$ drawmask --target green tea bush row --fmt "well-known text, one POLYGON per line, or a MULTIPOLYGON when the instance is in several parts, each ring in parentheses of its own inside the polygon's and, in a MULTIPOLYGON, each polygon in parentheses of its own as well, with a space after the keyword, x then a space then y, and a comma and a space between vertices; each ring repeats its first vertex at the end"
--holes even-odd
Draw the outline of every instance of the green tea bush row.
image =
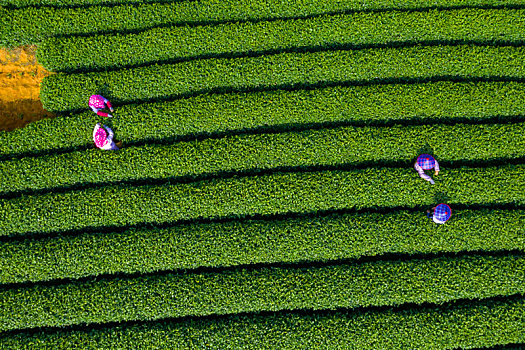
MULTIPOLYGON (((0 46, 16 46, 28 44, 37 44, 47 37, 102 33, 139 31, 161 26, 208 24, 223 22, 256 21, 294 18, 352 11, 403 9, 416 9, 434 7, 445 7, 449 8, 471 6, 493 7, 508 6, 508 2, 504 0, 457 0, 449 1, 443 0, 435 1, 430 5, 427 1, 415 0, 400 2, 389 0, 377 0, 365 2, 348 2, 333 0, 320 2, 315 0, 288 1, 272 0, 240 0, 220 1, 212 0, 190 1, 179 1, 168 3, 146 3, 150 0, 133 0, 136 4, 123 4, 112 6, 96 6, 72 8, 40 7, 28 7, 20 9, 0 9, 0 46)), ((71 5, 71 0, 43 0, 37 2, 30 0, 1 0, 5 4, 10 4, 15 6, 40 5, 71 5)), ((81 5, 94 5, 106 3, 111 0, 88 0, 81 5)), ((513 5, 524 5, 524 0, 514 0, 513 5)))
POLYGON ((117 104, 159 99, 167 99, 207 92, 265 89, 273 89, 285 86, 289 87, 314 86, 328 83, 373 81, 378 79, 399 81, 408 80, 421 80, 435 77, 474 78, 503 77, 514 79, 524 78, 525 48, 521 47, 439 46, 371 49, 342 51, 329 51, 309 53, 285 53, 267 56, 200 60, 114 71, 77 74, 56 74, 43 79, 40 96, 45 109, 56 112, 79 110, 87 107, 87 98, 92 94, 104 92, 105 96, 117 104))
POLYGON ((253 215, 268 215, 309 212, 337 209, 355 209, 402 206, 409 208, 434 205, 445 194, 450 205, 458 204, 521 205, 525 203, 525 183, 521 181, 525 165, 517 165, 494 168, 466 168, 445 170, 440 174, 434 186, 420 178, 410 165, 406 169, 392 168, 372 168, 350 171, 332 171, 297 173, 280 173, 262 176, 221 179, 182 184, 151 186, 111 186, 61 193, 53 193, 37 196, 27 196, 0 201, 0 235, 10 235, 52 232, 109 226, 118 227, 147 223, 154 224, 204 218, 232 218, 253 215))
MULTIPOLYGON (((116 136, 126 144, 130 142, 171 139, 205 134, 238 132, 251 129, 285 130, 299 126, 304 127, 324 123, 356 123, 370 125, 392 122, 411 123, 421 120, 428 122, 451 120, 469 121, 474 120, 483 121, 497 116, 507 119, 525 115, 525 84, 516 82, 455 83, 443 81, 425 84, 334 87, 312 90, 284 91, 208 95, 179 100, 117 107, 112 120, 102 120, 91 111, 70 117, 58 117, 28 124, 25 128, 7 132, 0 132, 0 156, 14 155, 29 152, 38 152, 86 147, 92 143, 92 128, 97 121, 109 123, 116 132, 116 136)), ((84 94, 86 102, 89 97, 84 94)))
POLYGON ((182 142, 167 146, 154 146, 134 147, 115 152, 102 152, 97 150, 83 151, 42 157, 0 162, 0 171, 5 179, 0 184, 0 193, 90 184, 147 179, 159 179, 171 177, 192 177, 219 173, 303 167, 353 164, 403 162, 409 167, 424 146, 431 147, 439 161, 453 162, 490 160, 496 158, 514 158, 525 157, 525 123, 517 124, 408 126, 404 127, 345 127, 333 129, 311 130, 293 133, 233 136, 220 139, 207 139, 202 141, 182 142))
POLYGON ((71 325, 198 316, 231 314, 248 312, 305 309, 316 310, 390 305, 394 306, 406 303, 442 303, 458 299, 475 299, 525 293, 525 256, 499 256, 446 257, 427 260, 386 261, 319 267, 298 268, 294 267, 243 269, 210 273, 186 273, 139 277, 131 279, 123 278, 90 282, 76 282, 55 286, 37 286, 8 289, 0 291, 0 330, 8 330, 51 326, 55 327, 71 325))
POLYGON ((387 253, 414 254, 425 254, 447 252, 525 250, 525 212, 521 210, 454 210, 454 219, 438 228, 421 212, 398 211, 386 214, 373 213, 349 214, 267 221, 253 220, 181 225, 160 229, 131 229, 121 232, 82 234, 75 236, 62 236, 36 240, 10 241, 0 243, 0 284, 45 281, 56 279, 77 278, 118 273, 148 273, 156 271, 273 263, 289 263, 309 261, 325 261, 381 255, 387 253))
POLYGON ((9 8, 20 8, 34 6, 38 7, 43 6, 51 6, 56 8, 69 7, 75 8, 80 7, 84 7, 96 5, 116 5, 121 4, 136 5, 154 3, 172 2, 174 0, 0 0, 0 5, 9 8))
POLYGON ((269 315, 248 315, 178 321, 150 322, 142 324, 114 326, 87 330, 61 330, 32 333, 11 333, 0 337, 1 343, 10 348, 26 348, 37 347, 69 350, 76 347, 104 349, 141 348, 164 348, 177 349, 200 348, 231 349, 278 349, 316 348, 321 344, 327 348, 374 349, 384 348, 397 349, 441 349, 487 347, 502 344, 525 342, 524 328, 525 298, 509 298, 502 300, 486 300, 457 303, 441 306, 395 310, 348 311, 303 313, 282 312, 269 315))
POLYGON ((105 349, 142 348, 164 348, 177 349, 200 348, 229 349, 278 349, 317 348, 321 346, 337 349, 426 349, 437 350, 457 348, 481 348, 503 344, 525 342, 524 327, 525 297, 455 303, 449 305, 397 310, 344 311, 307 313, 282 312, 268 315, 248 315, 178 321, 150 322, 142 324, 114 326, 87 330, 60 330, 44 332, 8 334, 0 338, 1 343, 10 348, 49 348, 66 350, 77 347, 105 349))
MULTIPOLYGON (((219 2, 211 0, 200 0, 197 4, 193 4, 195 15, 200 11, 212 16, 226 15, 228 10, 239 16, 247 13, 259 19, 264 13, 281 13, 288 17, 296 13, 303 15, 346 10, 365 10, 399 8, 406 9, 415 9, 428 6, 427 2, 420 0, 415 0, 400 2, 389 0, 374 0, 361 3, 342 3, 336 0, 326 0, 321 3, 315 0, 289 1, 285 3, 277 0, 226 0, 219 2)), ((73 7, 91 5, 124 4, 143 4, 169 2, 165 0, 0 0, 0 6, 20 7, 33 6, 73 7)), ((509 1, 499 0, 455 0, 451 1, 437 0, 432 3, 432 7, 445 6, 455 7, 468 6, 497 6, 508 5, 509 1)), ((193 7, 183 1, 178 7, 187 11, 193 7)), ((522 0, 516 0, 511 3, 517 5, 524 4, 522 0)))
POLYGON ((475 41, 482 42, 505 41, 523 41, 525 37, 525 10, 501 9, 485 10, 468 8, 448 11, 431 10, 427 12, 387 12, 357 13, 349 15, 336 15, 305 19, 264 22, 233 23, 213 26, 157 28, 136 34, 123 34, 56 38, 45 40, 39 47, 39 63, 49 70, 66 72, 100 70, 150 64, 156 62, 182 59, 188 57, 204 57, 276 50, 286 50, 304 47, 327 47, 351 45, 352 46, 386 44, 397 42, 414 43, 425 41, 475 41))

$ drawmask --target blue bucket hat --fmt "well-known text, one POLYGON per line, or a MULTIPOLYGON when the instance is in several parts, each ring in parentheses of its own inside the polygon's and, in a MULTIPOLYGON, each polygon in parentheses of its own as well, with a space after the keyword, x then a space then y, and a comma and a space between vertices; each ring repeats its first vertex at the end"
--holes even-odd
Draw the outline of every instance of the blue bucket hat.
POLYGON ((451 215, 451 209, 449 205, 441 203, 437 205, 435 209, 433 214, 435 218, 439 221, 444 222, 450 219, 451 215))
POLYGON ((420 154, 417 159, 417 163, 422 169, 427 170, 433 169, 435 166, 435 161, 434 157, 428 154, 420 154))

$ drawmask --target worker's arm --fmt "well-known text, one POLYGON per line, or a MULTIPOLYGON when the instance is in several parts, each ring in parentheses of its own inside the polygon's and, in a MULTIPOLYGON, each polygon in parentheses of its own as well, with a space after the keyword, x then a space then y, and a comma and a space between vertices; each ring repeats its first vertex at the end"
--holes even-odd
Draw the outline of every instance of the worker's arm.
POLYGON ((438 175, 439 171, 440 171, 439 164, 437 160, 435 160, 435 175, 438 175))
POLYGON ((97 123, 94 128, 93 133, 93 139, 95 139, 95 136, 97 131, 100 127, 100 123, 97 123))
POLYGON ((420 167, 418 163, 416 162, 414 165, 415 170, 418 172, 419 176, 425 180, 431 182, 429 183, 434 184, 434 182, 432 178, 424 172, 424 170, 420 167))
POLYGON ((114 110, 112 106, 112 105, 109 100, 105 99, 105 103, 106 103, 111 112, 115 111, 114 110))
POLYGON ((114 136, 114 133, 113 132, 108 126, 104 125, 104 128, 108 131, 108 135, 107 139, 112 140, 114 136))
POLYGON ((114 110, 112 107, 112 106, 109 100, 104 97, 102 97, 104 101, 105 105, 106 103, 111 112, 115 111, 114 110))
POLYGON ((110 118, 113 116, 108 113, 102 112, 103 111, 99 111, 98 110, 97 115, 104 117, 108 117, 110 118))

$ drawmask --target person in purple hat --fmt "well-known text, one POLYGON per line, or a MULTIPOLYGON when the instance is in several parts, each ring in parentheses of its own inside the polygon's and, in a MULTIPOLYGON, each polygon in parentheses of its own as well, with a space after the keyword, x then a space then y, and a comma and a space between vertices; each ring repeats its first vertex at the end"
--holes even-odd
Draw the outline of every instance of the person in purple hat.
POLYGON ((435 169, 435 175, 437 176, 440 170, 439 165, 437 161, 434 157, 428 154, 419 155, 415 164, 414 165, 415 170, 418 172, 419 176, 425 180, 430 182, 432 184, 436 184, 431 177, 425 173, 425 170, 435 169))
POLYGON ((432 208, 432 212, 429 210, 427 210, 427 217, 432 219, 435 223, 439 224, 443 224, 450 219, 451 215, 451 209, 449 205, 442 203, 437 205, 437 206, 432 208))

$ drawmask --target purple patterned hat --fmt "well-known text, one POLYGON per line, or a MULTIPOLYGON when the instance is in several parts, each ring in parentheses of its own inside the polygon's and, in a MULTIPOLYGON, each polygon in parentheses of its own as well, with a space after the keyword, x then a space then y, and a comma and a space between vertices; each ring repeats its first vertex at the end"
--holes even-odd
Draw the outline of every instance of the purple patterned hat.
POLYGON ((433 214, 435 218, 439 221, 444 222, 450 219, 451 215, 451 209, 449 205, 441 203, 442 204, 437 205, 435 209, 433 214))
POLYGON ((427 170, 433 169, 435 166, 435 160, 432 155, 426 154, 421 154, 417 159, 417 163, 422 169, 427 170))

